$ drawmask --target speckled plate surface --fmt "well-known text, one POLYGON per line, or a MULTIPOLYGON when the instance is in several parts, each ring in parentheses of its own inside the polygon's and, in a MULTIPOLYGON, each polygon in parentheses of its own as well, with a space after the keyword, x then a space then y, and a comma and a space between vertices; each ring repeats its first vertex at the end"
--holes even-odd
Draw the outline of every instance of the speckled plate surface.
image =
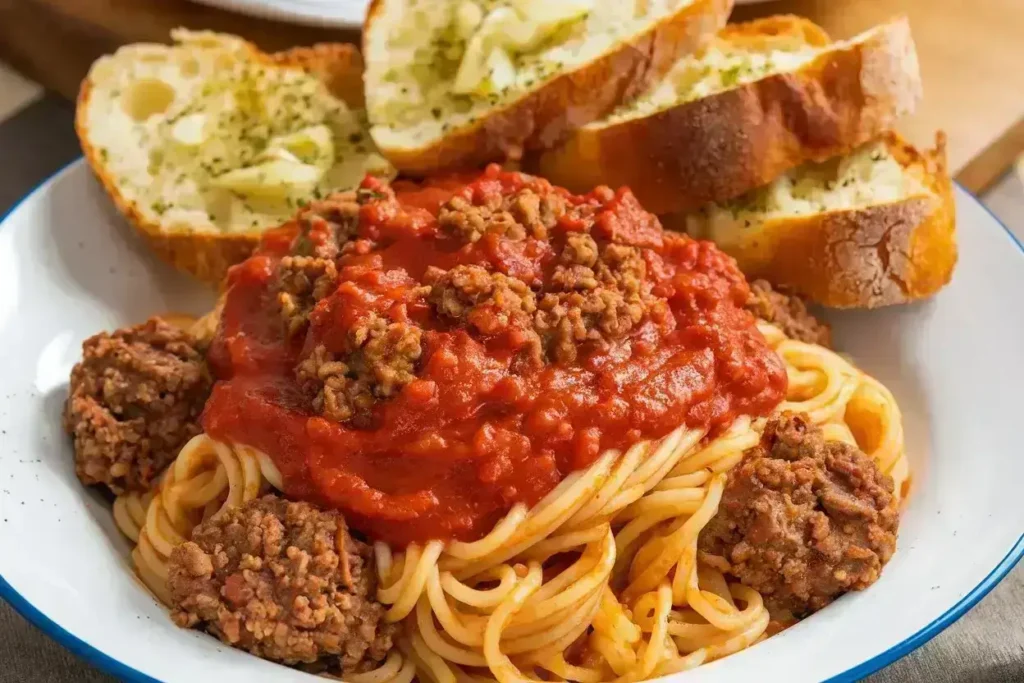
MULTIPOLYGON (((106 499, 76 481, 71 446, 60 426, 69 370, 80 354, 81 341, 97 331, 136 322, 160 311, 204 312, 213 294, 157 261, 115 213, 81 161, 69 167, 27 197, 0 224, 0 538, 0 595, 53 638, 126 681, 253 683, 318 680, 224 647, 211 637, 173 627, 165 611, 132 576, 128 544, 117 532, 106 499)), ((1024 551, 1024 505, 1020 504, 1019 482, 1024 481, 1024 459, 1019 427, 1024 414, 1019 392, 1024 383, 1024 308, 1018 301, 1024 286, 1024 249, 967 193, 957 190, 961 261, 952 285, 923 305, 834 316, 838 346, 892 389, 903 410, 913 479, 896 554, 879 582, 865 592, 848 595, 789 630, 736 655, 671 678, 678 683, 745 683, 749 681, 855 681, 919 646, 954 621, 982 597, 1012 568, 1024 551)))

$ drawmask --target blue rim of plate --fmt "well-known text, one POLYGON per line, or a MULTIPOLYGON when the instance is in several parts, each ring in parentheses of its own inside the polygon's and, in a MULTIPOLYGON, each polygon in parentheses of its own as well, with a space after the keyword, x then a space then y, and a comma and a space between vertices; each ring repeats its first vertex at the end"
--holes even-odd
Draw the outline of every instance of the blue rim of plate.
MULTIPOLYGON (((1024 534, 1022 534, 1012 548, 982 581, 944 613, 909 637, 875 656, 822 683, 854 683, 911 653, 936 636, 964 615, 992 590, 1017 564, 1024 556, 1024 534)), ((0 574, 0 597, 23 617, 51 638, 86 661, 107 673, 131 683, 162 683, 158 680, 141 672, 108 655, 65 629, 34 606, 18 592, 0 574)), ((13 213, 36 194, 82 161, 79 156, 43 181, 11 206, 0 218, 0 229, 13 213)), ((1024 245, 995 214, 976 197, 957 183, 958 187, 989 215, 1024 255, 1024 245)))

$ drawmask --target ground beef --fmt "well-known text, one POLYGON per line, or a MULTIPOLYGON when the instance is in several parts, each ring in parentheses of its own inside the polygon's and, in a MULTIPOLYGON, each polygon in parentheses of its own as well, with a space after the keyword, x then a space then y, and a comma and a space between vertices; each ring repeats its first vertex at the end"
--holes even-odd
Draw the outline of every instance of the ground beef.
POLYGON ((541 363, 541 338, 534 329, 534 315, 537 309, 536 295, 523 281, 473 265, 461 265, 446 271, 433 267, 428 269, 424 279, 431 287, 428 299, 434 306, 439 317, 449 322, 465 324, 479 333, 490 337, 505 335, 513 348, 517 348, 530 363, 541 363))
POLYGON ((338 257, 342 247, 352 239, 356 233, 361 203, 373 199, 369 197, 361 197, 355 192, 336 193, 325 199, 313 202, 299 212, 296 218, 301 236, 294 254, 324 259, 334 259, 338 257))
MULTIPOLYGON (((475 265, 460 266, 448 271, 430 268, 425 279, 433 286, 429 298, 441 318, 470 327, 484 335, 516 334, 515 346, 524 351, 517 359, 518 368, 535 368, 547 360, 558 362, 575 362, 582 345, 595 345, 626 334, 657 307, 660 315, 667 311, 663 301, 651 295, 642 252, 637 247, 598 240, 588 232, 568 232, 548 281, 532 288, 522 280, 475 265)), ((486 195, 479 206, 457 196, 442 209, 442 228, 471 243, 486 234, 495 233, 511 239, 545 239, 566 211, 565 199, 553 192, 542 196, 529 189, 507 197, 486 195)))
POLYGON ((211 389, 211 380, 204 358, 186 332, 157 318, 152 318, 144 324, 94 336, 83 343, 83 359, 71 370, 70 395, 65 408, 64 422, 67 432, 73 436, 77 476, 86 484, 104 484, 117 494, 130 490, 145 491, 153 485, 155 479, 173 459, 186 441, 200 432, 197 421, 211 389))
POLYGON ((508 203, 509 209, 516 221, 524 227, 527 234, 537 239, 544 239, 549 236, 549 232, 566 212, 567 203, 559 194, 547 193, 540 195, 529 188, 516 194, 508 203))
POLYGON ((283 258, 278 267, 277 296, 281 314, 288 334, 292 336, 305 329, 311 312, 317 301, 330 294, 337 282, 336 260, 345 246, 351 242, 357 231, 360 204, 357 192, 346 192, 333 195, 326 199, 314 202, 300 211, 296 218, 298 233, 290 256, 283 258))
POLYGON ((567 235, 565 245, 560 256, 561 266, 580 266, 593 269, 597 264, 599 255, 599 248, 597 242, 590 234, 579 232, 567 235))
POLYGON ((473 202, 457 195, 442 206, 438 216, 439 224, 442 230, 464 242, 476 242, 488 233, 513 240, 522 240, 528 237, 541 240, 547 239, 550 231, 566 211, 566 200, 558 194, 547 193, 542 196, 532 189, 526 188, 506 196, 498 192, 486 193, 474 198, 473 202))
POLYGON ((373 597, 376 591, 371 547, 351 537, 341 514, 269 495, 218 514, 195 529, 191 540, 175 548, 169 560, 169 585, 173 601, 173 620, 182 627, 203 627, 228 644, 268 659, 291 664, 337 662, 346 674, 372 669, 385 658, 392 645, 395 627, 383 621, 384 608, 373 597))
POLYGON ((391 322, 373 313, 349 331, 349 346, 344 354, 332 353, 320 344, 296 367, 296 376, 300 384, 311 398, 314 410, 330 419, 344 421, 357 417, 360 423, 365 424, 375 398, 389 398, 415 378, 416 363, 422 355, 422 329, 408 322, 391 322))
POLYGON ((863 589, 875 582, 895 550, 898 514, 891 478, 879 472, 874 462, 853 446, 840 442, 825 442, 821 430, 811 425, 805 415, 785 414, 768 422, 760 445, 748 452, 741 463, 731 471, 718 512, 700 535, 701 558, 761 592, 774 618, 785 623, 820 609, 846 591, 863 589))
POLYGON ((645 311, 643 303, 614 289, 595 288, 589 290, 552 293, 546 294, 540 301, 536 324, 539 334, 546 340, 549 356, 556 362, 571 363, 577 359, 580 347, 587 344, 600 345, 603 340, 618 337, 625 334, 643 319, 645 311))
POLYGON ((298 256, 286 256, 281 261, 279 268, 279 284, 278 301, 288 334, 292 336, 305 328, 311 311, 315 303, 333 291, 337 281, 337 270, 334 260, 316 257, 298 256))
POLYGON ((541 298, 535 326, 544 340, 549 356, 559 362, 572 362, 577 359, 579 346, 589 343, 593 344, 623 336, 658 308, 658 316, 667 312, 663 302, 650 294, 650 283, 645 281, 646 265, 638 248, 609 242, 602 248, 590 234, 569 234, 551 278, 551 291, 541 298))
POLYGON ((831 327, 814 317, 808 310, 805 301, 798 296, 786 294, 775 289, 766 280, 756 280, 750 284, 751 294, 745 307, 756 316, 779 327, 788 337, 801 341, 831 347, 831 327))

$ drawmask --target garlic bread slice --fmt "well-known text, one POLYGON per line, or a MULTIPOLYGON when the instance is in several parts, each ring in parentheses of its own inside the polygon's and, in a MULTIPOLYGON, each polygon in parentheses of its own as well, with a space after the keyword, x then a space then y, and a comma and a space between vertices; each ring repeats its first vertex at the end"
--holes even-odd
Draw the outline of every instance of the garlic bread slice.
POLYGON ((133 44, 95 62, 83 84, 76 109, 76 128, 87 160, 112 200, 159 253, 175 265, 207 281, 220 282, 229 266, 247 257, 264 231, 289 219, 299 206, 333 191, 354 188, 367 173, 393 176, 393 168, 375 149, 362 111, 361 60, 356 48, 346 45, 321 45, 268 56, 237 36, 180 30, 173 32, 174 45, 133 44))
POLYGON ((723 204, 710 205, 693 214, 665 216, 666 226, 685 230, 695 237, 712 240, 735 259, 749 279, 763 278, 827 306, 841 308, 869 308, 909 302, 932 295, 950 280, 957 258, 954 199, 945 159, 945 137, 939 133, 936 150, 918 151, 894 133, 889 133, 848 155, 797 167, 768 185, 723 204))
POLYGON ((569 131, 601 117, 660 78, 680 56, 694 50, 725 23, 733 0, 390 0, 374 0, 364 28, 365 87, 372 134, 383 154, 404 172, 420 173, 519 158, 524 150, 552 146, 569 131))
POLYGON ((908 22, 901 17, 844 42, 830 43, 825 32, 804 18, 780 16, 725 27, 712 43, 693 56, 681 58, 666 77, 634 101, 619 107, 610 116, 576 130, 564 144, 543 154, 532 170, 577 193, 601 184, 630 187, 648 210, 657 213, 695 210, 707 202, 725 201, 773 180, 780 174, 807 161, 822 161, 851 151, 891 128, 899 117, 913 111, 921 96, 920 70, 908 22))

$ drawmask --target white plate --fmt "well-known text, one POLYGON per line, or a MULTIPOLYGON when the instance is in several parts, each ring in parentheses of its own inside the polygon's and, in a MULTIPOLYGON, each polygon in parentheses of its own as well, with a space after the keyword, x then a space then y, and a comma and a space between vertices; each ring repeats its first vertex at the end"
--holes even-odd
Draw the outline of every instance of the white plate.
MULTIPOLYGON (((80 342, 96 331, 142 320, 152 313, 169 310, 200 312, 211 303, 210 294, 158 262, 119 219, 80 161, 32 193, 0 224, 0 378, 0 595, 49 635, 106 670, 131 681, 262 683, 316 679, 227 648, 211 637, 173 627, 166 614, 131 577, 127 542, 119 536, 105 500, 80 486, 74 475, 71 448, 59 422, 69 370, 80 353, 80 342)), ((1024 334, 1024 309, 1016 298, 1024 289, 1024 254, 1020 245, 969 194, 957 192, 962 259, 952 285, 927 304, 836 317, 838 344, 891 388, 902 406, 914 478, 896 553, 879 582, 865 592, 849 595, 793 628, 746 651, 677 677, 678 682, 737 683, 752 679, 792 681, 855 680, 906 654, 945 628, 981 598, 1013 567, 1024 551, 1024 512, 1019 489, 1024 473, 1019 426, 1024 413, 1018 391, 1024 384, 1024 362, 1019 350, 1024 334)))
POLYGON ((327 27, 361 28, 370 0, 193 0, 200 3, 252 16, 274 19, 304 25, 327 27))

